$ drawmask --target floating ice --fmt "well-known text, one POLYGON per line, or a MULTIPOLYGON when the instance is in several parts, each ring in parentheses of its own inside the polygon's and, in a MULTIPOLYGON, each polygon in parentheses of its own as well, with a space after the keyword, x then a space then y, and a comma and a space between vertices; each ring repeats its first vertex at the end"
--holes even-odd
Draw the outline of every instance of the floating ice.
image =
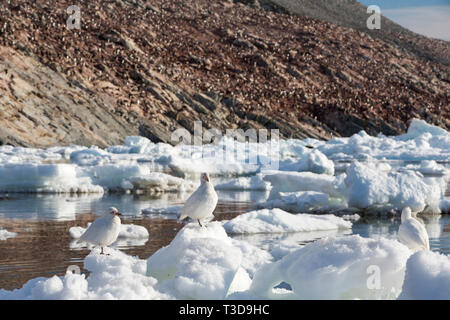
POLYGON ((194 190, 198 184, 192 182, 181 178, 172 176, 168 174, 157 172, 152 172, 145 176, 136 176, 129 179, 131 188, 129 189, 150 189, 154 191, 165 192, 186 192, 194 190))
POLYGON ((291 214, 280 209, 265 209, 244 213, 230 220, 223 222, 223 226, 228 233, 233 234, 264 233, 295 232, 306 232, 327 230, 351 228, 352 223, 341 218, 331 215, 291 214))
POLYGON ((406 169, 419 171, 421 173, 427 175, 450 175, 450 170, 446 168, 442 165, 433 160, 424 160, 418 165, 408 165, 404 168, 406 169))
MULTIPOLYGON (((232 235, 233 239, 239 240, 243 243, 248 243, 254 246, 270 253, 270 254, 275 260, 279 260, 286 255, 298 249, 308 243, 327 237, 335 237, 353 233, 351 229, 334 229, 330 230, 303 232, 273 233, 257 233, 232 235)), ((244 254, 244 259, 246 258, 244 254)))
POLYGON ((263 176, 261 174, 257 174, 257 175, 249 177, 240 177, 236 179, 232 180, 228 182, 218 184, 214 186, 216 190, 256 190, 267 191, 271 190, 272 186, 269 182, 263 180, 263 176))
MULTIPOLYGON (((326 157, 323 153, 318 150, 314 149, 303 148, 302 153, 297 153, 295 158, 288 158, 279 162, 279 169, 283 171, 296 171, 300 172, 307 171, 319 174, 323 174, 334 175, 334 163, 326 157)), ((299 148, 296 149, 299 150, 299 148)))
MULTIPOLYGON (((281 192, 314 191, 326 193, 332 197, 343 196, 333 183, 336 164, 331 161, 346 161, 359 160, 367 162, 382 160, 423 161, 418 165, 410 165, 410 169, 427 174, 447 174, 449 170, 434 161, 447 161, 450 157, 450 133, 441 128, 432 126, 421 120, 413 119, 406 134, 394 137, 378 136, 373 138, 363 131, 348 138, 336 138, 326 141, 311 139, 300 140, 290 139, 278 141, 276 148, 271 148, 271 142, 238 142, 226 136, 215 144, 189 146, 185 145, 172 146, 164 143, 154 143, 146 138, 133 136, 125 138, 124 145, 105 148, 76 146, 58 147, 43 149, 0 146, 0 192, 100 193, 105 190, 124 191, 139 191, 143 189, 168 192, 195 189, 191 182, 176 177, 194 178, 192 176, 201 172, 207 172, 215 176, 230 177, 243 176, 247 177, 224 184, 220 184, 220 188, 240 190, 272 189, 272 195, 281 192), (233 152, 231 157, 226 152, 229 145, 233 145, 233 152), (280 171, 267 172, 266 169, 275 169, 277 163, 280 171), (248 176, 262 173, 257 178, 248 176), (309 143, 314 149, 306 148, 309 143), (166 173, 154 173, 161 170, 166 173)), ((338 166, 340 170, 347 165, 340 162, 338 166)), ((385 170, 380 166, 377 170, 385 170)))
POLYGON ((423 211, 426 207, 429 212, 436 213, 440 213, 439 202, 446 188, 445 180, 437 178, 425 178, 420 174, 414 171, 405 170, 401 172, 383 172, 377 169, 370 163, 366 164, 355 162, 348 168, 345 183, 348 189, 348 205, 359 208, 366 208, 377 205, 391 205, 397 208, 402 208, 408 206, 414 211, 423 211))
POLYGON ((233 246, 231 239, 226 235, 225 231, 218 222, 211 222, 206 229, 194 224, 188 224, 181 230, 169 245, 158 250, 147 261, 147 275, 165 282, 164 286, 173 290, 180 299, 224 299, 227 295, 231 285, 240 267, 242 259, 242 254, 239 248, 233 246))
POLYGON ((154 207, 149 207, 142 210, 142 214, 154 218, 159 217, 157 218, 175 219, 177 218, 183 207, 183 205, 176 205, 172 206, 154 207))
POLYGON ((0 179, 0 192, 30 192, 53 193, 103 193, 104 191, 102 187, 93 184, 89 177, 78 176, 77 171, 75 166, 68 164, 14 164, 9 163, 5 164, 0 164, 0 175, 3 179, 0 179))
POLYGON ((405 270, 406 261, 411 254, 409 249, 395 240, 381 239, 377 240, 364 238, 357 235, 334 238, 325 238, 309 244, 287 255, 280 260, 270 264, 265 265, 255 273, 249 293, 258 298, 328 299, 389 299, 396 298, 401 291, 405 270), (292 287, 292 291, 286 295, 278 295, 271 289, 281 282, 286 282, 292 287))
POLYGON ((413 119, 407 133, 403 135, 388 137, 380 134, 378 137, 372 137, 363 131, 348 138, 335 138, 329 141, 316 143, 316 148, 326 155, 329 159, 338 160, 366 159, 368 156, 375 159, 414 161, 428 160, 443 161, 447 161, 450 157, 450 133, 441 128, 427 124, 424 120, 413 119))
POLYGON ((326 193, 333 196, 334 195, 339 196, 340 194, 335 182, 335 178, 333 176, 308 172, 275 171, 265 171, 261 174, 263 175, 263 180, 271 183, 272 187, 271 194, 271 198, 277 197, 279 192, 313 191, 326 193))
POLYGON ((50 278, 36 278, 29 281, 21 288, 12 291, 0 290, 0 299, 31 299, 35 300, 46 299, 91 299, 95 300, 104 299, 117 299, 121 300, 130 299, 174 299, 170 293, 165 293, 157 289, 157 280, 151 277, 145 276, 146 268, 146 261, 133 257, 127 255, 117 250, 111 248, 107 248, 107 252, 111 255, 99 255, 99 250, 94 250, 84 259, 84 267, 91 272, 88 277, 83 274, 75 274, 68 271, 64 277, 54 276, 50 278))
POLYGON ((279 208, 287 211, 294 212, 305 212, 321 207, 328 205, 330 201, 329 195, 325 193, 312 191, 303 191, 299 192, 288 192, 286 193, 280 192, 280 196, 279 199, 270 200, 260 205, 266 208, 279 208))
POLYGON ((429 251, 419 251, 411 256, 408 260, 406 266, 406 272, 402 290, 399 299, 408 299, 423 300, 427 299, 440 300, 450 300, 450 260, 449 256, 429 251))

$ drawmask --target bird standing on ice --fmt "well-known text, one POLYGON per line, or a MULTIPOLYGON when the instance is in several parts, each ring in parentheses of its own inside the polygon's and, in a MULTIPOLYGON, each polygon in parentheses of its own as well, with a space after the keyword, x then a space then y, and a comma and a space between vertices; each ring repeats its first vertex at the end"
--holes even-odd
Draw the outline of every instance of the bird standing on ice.
POLYGON ((401 224, 398 231, 398 237, 400 242, 404 244, 414 251, 425 250, 429 250, 429 238, 426 230, 423 224, 422 224, 411 215, 411 210, 409 207, 405 207, 402 211, 401 220, 401 224))
POLYGON ((104 246, 107 246, 115 242, 119 234, 121 225, 121 221, 119 217, 122 214, 114 207, 110 207, 108 213, 94 221, 89 227, 81 236, 79 240, 90 243, 97 246, 101 246, 101 254, 104 254, 103 249, 104 246))
POLYGON ((197 221, 202 228, 201 220, 208 217, 213 215, 213 212, 216 206, 218 201, 218 197, 212 184, 207 173, 202 173, 201 178, 201 184, 195 192, 188 198, 183 207, 179 218, 180 221, 188 217, 197 221))

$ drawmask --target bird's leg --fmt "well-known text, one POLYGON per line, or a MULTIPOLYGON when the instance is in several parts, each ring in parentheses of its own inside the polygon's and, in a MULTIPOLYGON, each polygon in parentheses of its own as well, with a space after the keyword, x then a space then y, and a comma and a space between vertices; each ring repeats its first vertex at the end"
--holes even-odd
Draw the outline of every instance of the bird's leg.
POLYGON ((200 219, 197 219, 200 226, 201 227, 203 227, 201 223, 200 224, 200 219))
POLYGON ((103 255, 104 254, 103 247, 101 247, 101 253, 99 253, 103 255))

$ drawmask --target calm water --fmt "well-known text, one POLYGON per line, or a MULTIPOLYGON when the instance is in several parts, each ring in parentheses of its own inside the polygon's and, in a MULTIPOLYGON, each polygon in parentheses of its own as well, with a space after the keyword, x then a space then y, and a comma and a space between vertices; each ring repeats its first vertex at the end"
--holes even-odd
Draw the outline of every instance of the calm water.
MULTIPOLYGON (((123 195, 87 196, 11 194, 0 196, 0 227, 19 234, 17 237, 0 242, 0 288, 9 290, 20 287, 30 279, 41 276, 64 275, 68 265, 79 265, 82 269, 84 257, 90 253, 87 248, 74 245, 68 229, 73 226, 85 226, 112 206, 116 206, 124 215, 122 222, 145 226, 150 234, 149 240, 120 241, 116 246, 128 254, 138 256, 143 260, 162 247, 167 245, 184 225, 177 222, 174 215, 146 216, 141 214, 141 210, 150 206, 162 207, 182 204, 188 195, 166 194, 160 198, 147 196, 123 195)), ((237 237, 269 250, 280 243, 299 246, 324 236, 356 233, 366 237, 388 237, 395 238, 400 223, 398 218, 387 219, 363 218, 355 222, 352 230, 343 232, 323 232, 265 235, 239 236, 237 237)), ((266 198, 265 192, 219 192, 219 204, 215 212, 216 220, 229 219, 249 210, 253 202, 266 198)), ((424 218, 429 235, 432 250, 450 254, 450 217, 446 215, 424 218)))

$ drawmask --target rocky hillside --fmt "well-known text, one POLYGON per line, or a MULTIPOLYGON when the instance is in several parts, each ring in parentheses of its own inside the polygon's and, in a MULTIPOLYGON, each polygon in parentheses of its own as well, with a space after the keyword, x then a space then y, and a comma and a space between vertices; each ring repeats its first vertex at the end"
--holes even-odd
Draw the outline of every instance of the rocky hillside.
MULTIPOLYGON (((369 30, 367 27, 367 20, 369 16, 367 12, 367 7, 354 0, 235 0, 253 7, 258 7, 267 10, 299 15, 310 17, 357 30, 366 33, 375 38, 380 39, 401 48, 409 53, 414 54, 425 59, 441 63, 450 66, 450 47, 448 42, 442 40, 430 39, 415 33, 404 28, 383 16, 381 18, 381 30, 369 30)), ((380 8, 382 12, 384 8, 380 8)))
POLYGON ((408 33, 408 39, 415 39, 414 48, 363 32, 356 27, 328 22, 295 14, 274 1, 264 6, 223 0, 147 1, 133 0, 77 1, 81 11, 81 30, 71 30, 66 27, 67 9, 73 2, 50 0, 10 0, 0 2, 0 143, 30 146, 46 146, 71 143, 102 146, 121 143, 125 136, 140 134, 156 141, 170 142, 170 133, 181 126, 193 131, 193 120, 202 120, 204 128, 278 128, 284 137, 304 137, 327 138, 355 133, 363 128, 370 133, 398 134, 405 131, 409 118, 416 117, 450 130, 449 109, 450 69, 444 58, 450 47, 448 42, 433 40, 408 33), (428 44, 424 54, 418 53, 423 43, 428 44))

